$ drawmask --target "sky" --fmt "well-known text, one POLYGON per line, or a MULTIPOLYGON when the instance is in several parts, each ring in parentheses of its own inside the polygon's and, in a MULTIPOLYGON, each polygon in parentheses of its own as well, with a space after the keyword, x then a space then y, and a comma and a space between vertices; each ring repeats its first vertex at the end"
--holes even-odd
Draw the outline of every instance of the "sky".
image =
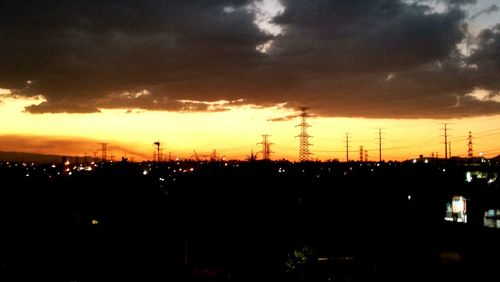
POLYGON ((359 146, 365 146, 370 160, 378 160, 378 128, 382 133, 382 158, 386 160, 403 160, 422 155, 444 155, 443 122, 447 124, 453 155, 466 156, 469 130, 473 135, 474 153, 492 157, 500 154, 500 45, 500 0, 414 0, 304 1, 300 0, 114 1, 1 1, 0 9, 0 150, 78 155, 93 155, 101 142, 106 142, 116 157, 127 156, 143 161, 153 157, 153 142, 160 141, 165 155, 170 152, 174 157, 189 158, 195 153, 208 154, 214 149, 227 158, 242 159, 261 150, 261 134, 270 134, 272 159, 298 160, 298 107, 309 107, 311 160, 346 159, 345 136, 350 135, 350 159, 359 160, 359 146))

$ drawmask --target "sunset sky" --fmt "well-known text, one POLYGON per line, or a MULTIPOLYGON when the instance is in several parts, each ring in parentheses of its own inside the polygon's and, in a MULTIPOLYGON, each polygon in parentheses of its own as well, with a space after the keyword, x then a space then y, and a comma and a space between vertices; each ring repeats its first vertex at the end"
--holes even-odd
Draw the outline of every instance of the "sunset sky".
POLYGON ((370 0, 304 1, 300 0, 116 1, 1 1, 0 3, 0 150, 72 155, 93 155, 101 142, 107 142, 117 158, 125 155, 140 160, 152 159, 154 141, 161 141, 165 156, 171 151, 174 157, 189 158, 195 150, 201 154, 216 150, 228 159, 245 159, 251 150, 258 153, 262 134, 270 134, 272 159, 298 160, 298 106, 309 106, 312 160, 345 159, 345 133, 350 136, 350 159, 359 160, 359 146, 365 146, 370 160, 378 160, 378 128, 382 129, 382 152, 384 160, 402 160, 434 153, 444 156, 443 122, 448 124, 453 156, 467 156, 467 132, 472 131, 475 155, 495 156, 500 154, 500 0, 370 0))

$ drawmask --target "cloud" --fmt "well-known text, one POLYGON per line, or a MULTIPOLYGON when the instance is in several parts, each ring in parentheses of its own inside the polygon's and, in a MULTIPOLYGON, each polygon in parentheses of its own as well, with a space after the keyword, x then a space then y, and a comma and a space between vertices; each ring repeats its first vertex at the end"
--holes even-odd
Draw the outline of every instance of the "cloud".
POLYGON ((475 14, 471 16, 471 19, 475 19, 484 14, 490 14, 499 11, 499 7, 498 6, 493 4, 493 5, 487 7, 481 10, 475 14))
POLYGON ((64 112, 89 113, 108 108, 178 111, 225 111, 236 105, 272 106, 283 103, 288 107, 309 106, 313 112, 326 116, 403 117, 456 117, 500 113, 500 106, 493 101, 481 101, 469 96, 475 89, 500 90, 494 75, 498 74, 498 28, 485 29, 475 40, 476 47, 467 58, 456 47, 468 37, 467 14, 462 5, 474 5, 475 1, 446 0, 448 9, 438 12, 432 9, 430 1, 364 0, 312 1, 282 0, 280 7, 277 2, 214 0, 200 2, 180 0, 152 1, 103 1, 90 3, 86 1, 8 1, 0 11, 0 88, 10 89, 17 95, 30 96, 43 95, 46 101, 25 108, 30 113, 64 112))
POLYGON ((272 122, 283 121, 288 121, 296 119, 299 116, 297 115, 285 115, 287 116, 273 118, 269 118, 268 121, 274 121, 272 122))
POLYGON ((26 107, 24 111, 35 114, 50 113, 95 113, 101 111, 94 106, 86 104, 81 104, 86 102, 73 99, 68 100, 66 99, 59 100, 49 101, 44 101, 38 104, 34 104, 26 107))
POLYGON ((467 59, 467 63, 477 69, 474 73, 475 77, 474 82, 477 88, 480 88, 492 91, 496 91, 500 90, 500 82, 497 78, 500 77, 500 24, 498 24, 492 28, 482 30, 477 37, 475 43, 477 47, 473 50, 471 55, 467 59))
POLYGON ((440 0, 440 1, 445 3, 449 5, 461 6, 462 5, 470 5, 475 4, 478 2, 475 0, 440 0))

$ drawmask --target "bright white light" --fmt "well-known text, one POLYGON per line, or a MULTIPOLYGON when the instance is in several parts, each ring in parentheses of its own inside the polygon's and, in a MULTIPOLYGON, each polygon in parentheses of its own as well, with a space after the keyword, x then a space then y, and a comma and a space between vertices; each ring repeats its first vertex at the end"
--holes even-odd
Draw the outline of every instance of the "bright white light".
POLYGON ((472 176, 470 172, 467 172, 466 175, 466 181, 470 183, 472 180, 472 176))
POLYGON ((424 163, 428 163, 428 159, 426 159, 425 158, 424 163))
POLYGON ((408 197, 408 200, 411 200, 412 197, 410 196, 412 195, 408 195, 407 199, 408 197))
POLYGON ((413 162, 414 164, 418 162, 417 161, 416 159, 413 159, 413 162))
POLYGON ((465 204, 465 199, 461 196, 454 196, 452 199, 452 212, 455 213, 464 212, 466 211, 465 204))
POLYGON ((147 170, 143 170, 143 175, 147 175, 148 173, 148 171, 147 170))

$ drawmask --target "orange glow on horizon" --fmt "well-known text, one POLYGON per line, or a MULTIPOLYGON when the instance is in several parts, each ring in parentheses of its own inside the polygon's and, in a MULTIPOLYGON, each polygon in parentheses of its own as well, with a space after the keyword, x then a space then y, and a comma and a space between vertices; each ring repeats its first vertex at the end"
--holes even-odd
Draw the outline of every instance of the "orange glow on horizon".
MULTIPOLYGON (((92 155, 99 147, 98 142, 107 142, 118 160, 122 156, 134 157, 136 161, 153 159, 154 142, 160 140, 164 157, 171 152, 173 157, 190 158, 195 150, 201 154, 207 154, 215 149, 227 159, 246 159, 251 150, 255 153, 261 150, 260 142, 262 134, 269 134, 273 153, 271 159, 287 159, 293 161, 298 159, 298 141, 299 128, 295 127, 299 122, 298 118, 286 121, 272 122, 267 119, 292 115, 298 113, 289 109, 278 107, 260 108, 248 106, 233 107, 230 111, 207 113, 203 112, 185 113, 154 111, 132 110, 133 113, 126 113, 127 109, 101 109, 102 113, 82 114, 31 114, 24 112, 24 107, 32 104, 41 102, 40 98, 13 98, 6 95, 1 96, 0 117, 5 121, 0 129, 0 135, 5 136, 0 141, 0 151, 17 151, 71 155, 92 155), (18 136, 16 143, 6 141, 10 136, 18 136), (71 142, 48 142, 53 139, 71 142)), ((500 115, 471 118, 446 120, 420 119, 409 120, 401 119, 329 118, 309 118, 310 127, 312 160, 338 159, 345 162, 345 133, 349 132, 350 140, 349 156, 351 160, 359 160, 359 146, 364 146, 370 161, 378 161, 378 128, 382 128, 382 156, 384 160, 403 160, 417 157, 421 154, 428 156, 435 152, 442 158, 444 154, 442 122, 450 123, 449 138, 452 148, 452 156, 467 156, 467 132, 472 131, 475 156, 481 152, 488 158, 500 154, 500 147, 496 141, 500 135, 500 115)), ((314 108, 309 111, 314 114, 314 108)))

